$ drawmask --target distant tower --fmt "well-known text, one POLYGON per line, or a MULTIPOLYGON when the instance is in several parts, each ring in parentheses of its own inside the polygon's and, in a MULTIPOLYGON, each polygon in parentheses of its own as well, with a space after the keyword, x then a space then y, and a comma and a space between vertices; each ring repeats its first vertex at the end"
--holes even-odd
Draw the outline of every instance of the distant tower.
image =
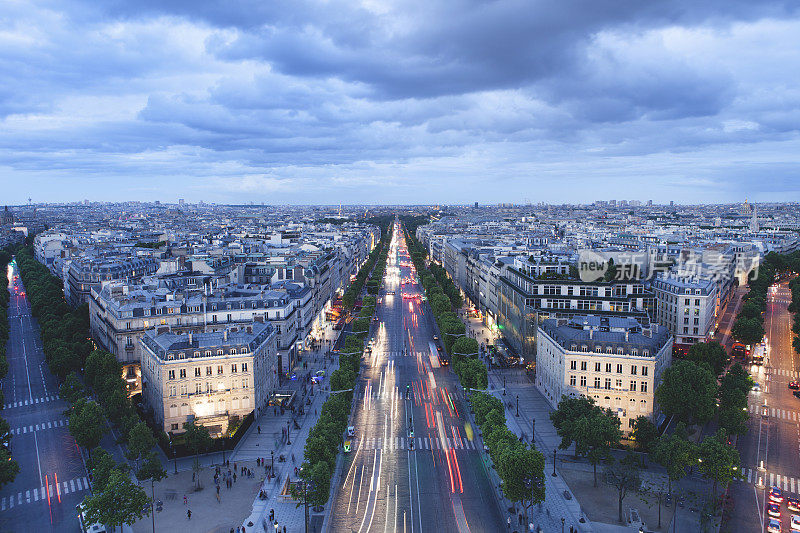
POLYGON ((752 204, 752 214, 749 226, 750 231, 755 233, 759 231, 759 225, 757 215, 757 209, 756 204, 752 204))

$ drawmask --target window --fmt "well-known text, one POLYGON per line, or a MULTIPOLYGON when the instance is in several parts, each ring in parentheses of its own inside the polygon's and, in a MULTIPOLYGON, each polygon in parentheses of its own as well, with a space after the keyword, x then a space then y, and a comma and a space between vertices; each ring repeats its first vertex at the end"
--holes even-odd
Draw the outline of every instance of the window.
POLYGON ((691 305, 691 299, 687 298, 685 298, 685 305, 691 305))
POLYGON ((237 366, 236 364, 232 364, 231 367, 231 372, 233 373, 237 373, 237 366))
POLYGON ((581 369, 582 371, 586 371, 587 369, 587 362, 585 361, 581 361, 581 369))
POLYGON ((179 424, 177 423, 172 423, 171 425, 171 429, 174 430, 178 430, 179 424))
POLYGON ((195 367, 195 371, 194 373, 195 377, 200 377, 201 375, 201 368, 199 367, 195 367))
POLYGON ((242 382, 242 387, 243 389, 247 389, 248 387, 248 381, 247 379, 243 379, 242 382))
POLYGON ((183 384, 184 385, 180 385, 180 392, 181 396, 183 396, 187 395, 188 391, 188 389, 187 385, 183 384))
POLYGON ((605 378, 604 388, 606 389, 610 389, 611 387, 611 378, 605 378))
POLYGON ((169 370, 168 373, 168 379, 170 380, 174 380, 175 378, 175 371, 173 370, 169 370))
POLYGON ((196 389, 195 393, 197 394, 201 394, 202 392, 202 384, 198 382, 197 384, 196 382, 196 389))
POLYGON ((601 381, 599 377, 596 377, 594 380, 594 387, 596 388, 600 388, 601 384, 601 381))
POLYGON ((648 374, 648 367, 644 367, 643 365, 641 375, 643 376, 647 376, 648 374))
POLYGON ((207 376, 211 376, 213 373, 213 367, 211 366, 207 366, 206 369, 206 374, 207 376))
POLYGON ((623 373, 623 365, 621 364, 617 364, 616 367, 616 373, 620 373, 619 374, 623 373))
POLYGON ((622 389, 622 379, 616 379, 615 382, 615 388, 620 389, 622 389))
POLYGON ((569 380, 569 384, 574 387, 576 384, 576 376, 574 375, 570 375, 569 380))
POLYGON ((212 386, 211 382, 206 382, 206 393, 208 393, 212 392, 212 386))
POLYGON ((610 363, 606 363, 605 368, 605 372, 610 373, 612 372, 612 364, 610 363))
POLYGON ((586 387, 586 381, 587 383, 586 376, 580 376, 580 386, 582 387, 586 387))
POLYGON ((633 380, 631 380, 630 383, 630 391, 635 392, 637 389, 637 382, 633 380))
POLYGON ((217 351, 217 355, 224 355, 224 350, 220 349, 218 350, 217 351))
POLYGON ((700 306, 700 299, 695 299, 695 304, 696 306, 700 306))
POLYGON ((220 375, 224 373, 223 369, 223 365, 218 365, 217 368, 217 374, 220 375))
POLYGON ((577 370, 577 362, 576 360, 572 360, 571 362, 570 360, 570 369, 573 370, 577 370))
POLYGON ((596 364, 595 362, 595 372, 600 372, 601 370, 601 363, 597 362, 596 364))
POLYGON ((205 351, 205 356, 208 357, 212 356, 212 352, 209 350, 207 351, 205 351))
POLYGON ((170 386, 169 389, 169 396, 171 397, 175 397, 176 395, 176 387, 174 386, 170 386))
POLYGON ((646 381, 642 381, 641 384, 641 392, 646 393, 647 391, 647 383, 646 381))
POLYGON ((180 369, 179 371, 179 375, 181 379, 185 379, 187 377, 186 374, 186 369, 180 369))
POLYGON ((247 372, 248 370, 248 364, 246 363, 242 363, 241 366, 241 371, 243 372, 247 372))
POLYGON ((631 374, 633 375, 637 375, 637 367, 636 365, 632 365, 631 368, 631 374))

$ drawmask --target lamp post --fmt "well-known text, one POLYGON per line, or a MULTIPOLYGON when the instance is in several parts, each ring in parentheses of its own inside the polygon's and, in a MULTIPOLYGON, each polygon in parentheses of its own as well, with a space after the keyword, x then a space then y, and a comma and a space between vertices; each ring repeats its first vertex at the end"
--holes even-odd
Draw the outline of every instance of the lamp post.
POLYGON ((506 376, 503 376, 503 393, 502 393, 505 397, 506 393, 506 376))
POLYGON ((516 395, 516 414, 515 416, 519 417, 519 395, 516 395))
POLYGON ((290 434, 290 421, 287 421, 287 445, 291 445, 290 437, 289 432, 290 434))
POLYGON ((565 518, 563 517, 561 517, 561 533, 564 533, 565 518))
POLYGON ((556 477, 556 455, 557 451, 555 448, 553 451, 553 471, 552 476, 555 477, 556 477))
POLYGON ((533 418, 531 424, 532 422, 532 426, 531 443, 534 447, 535 445, 535 418, 533 418))
POLYGON ((274 475, 274 450, 272 450, 270 451, 271 457, 271 464, 270 475, 274 475))
POLYGON ((172 439, 172 436, 169 437, 170 448, 172 452, 174 463, 174 473, 177 474, 177 462, 176 453, 172 439))

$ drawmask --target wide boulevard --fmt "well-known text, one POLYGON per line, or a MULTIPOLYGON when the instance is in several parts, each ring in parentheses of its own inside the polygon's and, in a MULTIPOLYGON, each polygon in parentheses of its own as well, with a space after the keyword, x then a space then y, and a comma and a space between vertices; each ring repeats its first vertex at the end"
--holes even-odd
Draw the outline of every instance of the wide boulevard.
POLYGON ((430 346, 434 338, 431 314, 424 301, 407 252, 400 225, 396 223, 387 266, 384 287, 381 291, 371 335, 372 351, 366 355, 365 368, 356 390, 353 423, 355 430, 352 451, 346 455, 340 483, 331 511, 332 532, 435 532, 504 531, 506 527, 484 465, 479 442, 465 418, 466 404, 457 386, 457 380, 449 367, 441 367, 430 346))

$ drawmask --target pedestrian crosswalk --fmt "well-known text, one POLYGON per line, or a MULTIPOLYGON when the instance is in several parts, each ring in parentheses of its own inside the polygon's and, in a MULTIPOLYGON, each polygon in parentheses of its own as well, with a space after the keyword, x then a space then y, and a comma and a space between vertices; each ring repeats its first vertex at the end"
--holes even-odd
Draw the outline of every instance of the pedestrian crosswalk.
MULTIPOLYGON (((430 450, 443 449, 442 443, 438 438, 418 437, 412 439, 404 437, 396 437, 385 439, 378 437, 371 437, 353 441, 352 448, 356 449, 372 450, 379 449, 386 451, 393 450, 404 450, 409 449, 410 441, 414 440, 414 450, 430 450)), ((447 444, 446 448, 473 450, 478 449, 475 442, 465 438, 447 438, 447 444)))
POLYGON ((789 410, 754 404, 749 406, 750 413, 755 414, 765 415, 769 417, 782 419, 794 422, 800 422, 800 412, 789 410))
POLYGON ((52 421, 44 422, 40 424, 36 424, 14 428, 10 432, 14 435, 20 435, 37 431, 55 428, 58 427, 63 427, 67 425, 66 420, 62 419, 52 421))
POLYGON ((760 485, 765 485, 769 487, 777 486, 784 491, 796 494, 800 492, 800 478, 791 477, 773 472, 760 471, 760 469, 745 467, 741 469, 741 474, 738 479, 749 484, 760 485))
POLYGON ((89 480, 85 477, 82 477, 59 482, 58 485, 51 483, 47 487, 43 486, 29 490, 23 491, 7 496, 3 496, 0 500, 0 511, 5 511, 16 506, 28 504, 39 501, 46 501, 48 497, 53 498, 76 492, 84 491, 89 489, 89 480))
POLYGON ((21 407, 31 405, 39 404, 57 400, 59 399, 57 395, 49 395, 44 397, 36 398, 32 399, 34 400, 27 399, 15 402, 6 403, 4 407, 6 409, 21 407))
POLYGON ((771 368, 766 369, 766 373, 769 374, 780 376, 788 377, 792 379, 800 379, 800 372, 785 369, 771 368))

